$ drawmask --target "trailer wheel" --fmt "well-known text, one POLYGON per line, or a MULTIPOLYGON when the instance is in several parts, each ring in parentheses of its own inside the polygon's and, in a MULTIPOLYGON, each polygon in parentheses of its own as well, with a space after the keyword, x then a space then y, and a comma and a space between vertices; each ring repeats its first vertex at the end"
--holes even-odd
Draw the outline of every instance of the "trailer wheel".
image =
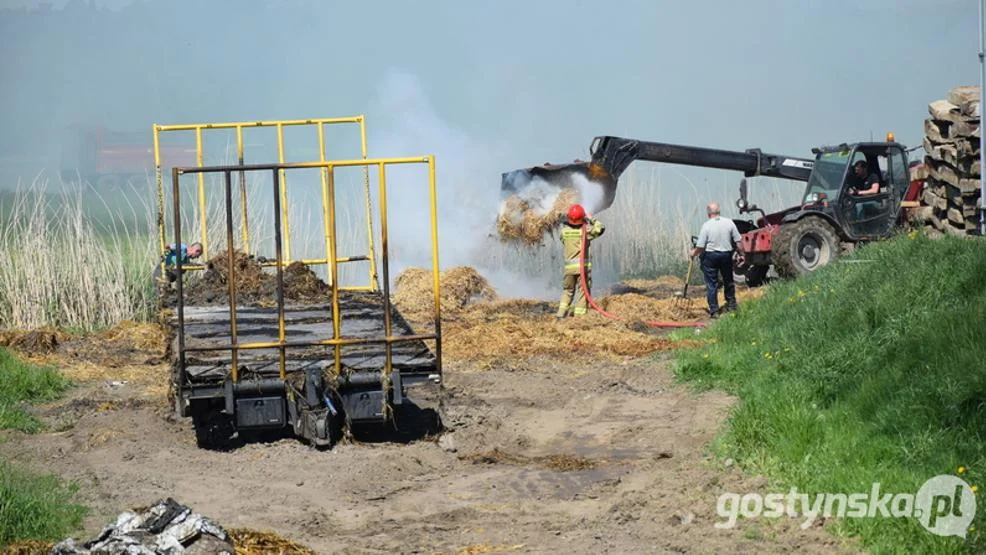
POLYGON ((780 229, 774 244, 773 261, 778 274, 783 277, 796 277, 813 271, 837 259, 840 253, 840 239, 832 226, 820 217, 807 217, 795 222, 781 225, 780 229))
POLYGON ((216 450, 226 450, 232 446, 232 437, 236 430, 231 416, 223 414, 218 406, 211 403, 201 402, 192 404, 192 418, 198 447, 203 449, 216 450))

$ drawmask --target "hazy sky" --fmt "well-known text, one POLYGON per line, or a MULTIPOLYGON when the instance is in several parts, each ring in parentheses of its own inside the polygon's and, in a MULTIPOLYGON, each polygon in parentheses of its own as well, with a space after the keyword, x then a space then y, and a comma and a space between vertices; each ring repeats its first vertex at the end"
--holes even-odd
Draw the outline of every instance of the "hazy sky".
POLYGON ((480 142, 506 150, 507 161, 522 165, 584 156, 594 135, 609 134, 718 147, 803 153, 816 144, 881 136, 890 129, 908 146, 918 144, 928 102, 945 96, 952 85, 978 84, 977 0, 769 0, 680 2, 611 0, 461 2, 456 0, 355 2, 231 0, 104 1, 91 3, 54 1, 55 12, 19 12, 10 9, 43 4, 33 0, 1 0, 8 10, 0 11, 0 63, 3 135, 0 150, 4 155, 51 146, 50 132, 75 121, 142 130, 154 122, 310 117, 366 113, 371 125, 389 126, 372 102, 389 102, 381 88, 395 71, 414 79, 443 122, 480 142))

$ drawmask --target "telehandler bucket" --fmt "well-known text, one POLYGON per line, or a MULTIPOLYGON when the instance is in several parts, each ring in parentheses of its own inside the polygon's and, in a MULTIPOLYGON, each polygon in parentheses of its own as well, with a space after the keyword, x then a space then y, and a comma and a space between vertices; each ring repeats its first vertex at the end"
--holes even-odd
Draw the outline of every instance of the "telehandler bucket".
POLYGON ((548 164, 502 173, 501 190, 501 197, 505 198, 514 195, 527 199, 547 196, 554 189, 564 189, 573 188, 579 191, 582 202, 590 213, 603 210, 611 206, 616 194, 617 181, 600 165, 593 162, 583 162, 578 160, 573 163, 558 165, 548 164))

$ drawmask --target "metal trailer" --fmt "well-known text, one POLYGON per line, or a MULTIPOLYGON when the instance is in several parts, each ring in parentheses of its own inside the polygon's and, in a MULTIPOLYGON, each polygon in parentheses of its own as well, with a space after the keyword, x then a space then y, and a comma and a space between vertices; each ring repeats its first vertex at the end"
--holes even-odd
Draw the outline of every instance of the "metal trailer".
MULTIPOLYGON (((176 303, 166 316, 175 336, 172 345, 171 399, 177 416, 192 418, 200 448, 226 448, 235 433, 241 436, 269 430, 288 430, 318 446, 332 445, 348 426, 398 424, 396 415, 413 403, 408 398, 408 388, 428 384, 441 388, 442 380, 437 211, 434 156, 366 160, 365 120, 361 116, 337 119, 154 127, 157 146, 159 131, 194 130, 198 139, 199 166, 171 169, 172 235, 174 244, 183 244, 181 176, 197 176, 200 242, 208 250, 208 227, 205 219, 206 175, 219 175, 208 186, 221 187, 226 245, 246 252, 250 247, 245 176, 253 172, 271 172, 275 257, 262 265, 273 268, 276 278, 276 306, 245 306, 237 301, 234 256, 228 256, 227 299, 223 306, 205 306, 186 303, 184 276, 205 266, 177 264, 176 303), (428 170, 434 304, 434 332, 417 334, 390 301, 387 204, 387 167, 405 164, 425 164, 428 170), (290 302, 284 295, 284 269, 290 264, 286 176, 292 169, 320 169, 326 251, 324 259, 300 261, 308 265, 326 264, 331 302, 290 302), (235 128, 241 148, 243 127, 277 126, 280 163, 244 165, 241 152, 238 165, 202 167, 202 130, 235 128), (368 234, 368 255, 339 258, 337 248, 335 169, 345 167, 364 168, 368 234), (323 125, 348 122, 360 124, 363 160, 325 160, 323 125), (282 128, 287 125, 317 125, 321 161, 285 164, 282 128), (382 279, 378 281, 374 252, 369 180, 369 168, 377 168, 382 279), (370 285, 340 287, 338 264, 356 261, 370 262, 370 285), (233 173, 239 176, 241 206, 234 208, 233 173), (234 211, 241 217, 242 233, 238 239, 234 233, 234 211)), ((160 170, 158 176, 159 226, 161 245, 165 245, 165 191, 160 170)), ((430 430, 441 428, 439 416, 434 410, 430 430)), ((161 161, 155 148, 158 169, 161 161)))

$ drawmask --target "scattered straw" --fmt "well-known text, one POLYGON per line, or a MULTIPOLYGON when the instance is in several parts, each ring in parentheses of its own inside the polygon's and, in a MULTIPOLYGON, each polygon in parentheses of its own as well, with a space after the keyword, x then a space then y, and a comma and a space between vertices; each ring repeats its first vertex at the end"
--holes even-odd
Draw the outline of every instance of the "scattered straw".
POLYGON ((315 551, 307 547, 282 537, 272 532, 251 530, 242 528, 226 529, 235 548, 236 555, 315 555, 315 551))
POLYGON ((160 356, 164 354, 168 341, 168 333, 164 327, 156 324, 140 323, 125 320, 108 330, 98 335, 97 338, 112 344, 114 348, 146 351, 160 356))
MULTIPOLYGON (((551 357, 563 362, 575 361, 589 357, 619 359, 640 357, 681 347, 682 343, 667 339, 661 329, 643 325, 645 321, 698 322, 706 320, 705 290, 698 286, 685 303, 672 296, 682 284, 679 278, 669 276, 648 280, 634 280, 619 285, 647 293, 626 293, 596 299, 602 308, 621 319, 613 321, 593 311, 583 316, 558 320, 554 316, 556 303, 530 299, 488 300, 481 296, 476 300, 477 284, 485 283, 475 270, 461 269, 464 286, 454 289, 443 284, 451 298, 443 301, 442 321, 443 339, 443 359, 450 362, 464 362, 480 368, 498 367, 509 361, 524 360, 534 357, 551 357), (463 304, 465 298, 474 301, 463 304)), ((430 331, 432 294, 430 272, 412 268, 399 276, 395 304, 421 334, 430 331)), ((737 297, 740 303, 762 295, 762 289, 737 288, 737 297)))
POLYGON ((684 284, 684 280, 678 276, 662 276, 652 279, 636 279, 626 280, 622 283, 627 286, 636 289, 646 290, 645 291, 662 289, 681 290, 684 284))
POLYGON ((701 321, 707 314, 704 302, 678 303, 672 298, 657 299, 637 293, 630 293, 603 298, 596 302, 608 312, 630 321, 660 321, 693 322, 701 321))
POLYGON ((524 548, 526 544, 504 545, 493 545, 480 544, 476 545, 473 545, 463 548, 456 553, 459 555, 477 555, 491 553, 516 551, 524 548))
POLYGON ((460 460, 470 461, 475 464, 509 464, 525 466, 532 465, 563 472, 583 470, 594 468, 598 462, 580 456, 566 455, 559 454, 555 455, 536 456, 532 457, 508 453, 496 448, 487 452, 467 454, 459 456, 460 460))
POLYGON ((25 540, 11 543, 2 549, 5 555, 46 555, 51 552, 55 544, 51 542, 40 540, 25 540))
POLYGON ((571 204, 580 202, 580 194, 575 188, 567 188, 560 191, 547 211, 535 201, 527 200, 517 195, 510 196, 502 203, 497 222, 497 230, 500 237, 505 240, 514 241, 519 241, 532 245, 539 244, 546 233, 562 223, 571 204))
POLYGON ((567 360, 606 356, 625 357, 637 357, 674 348, 672 340, 631 329, 626 323, 612 321, 594 313, 558 321, 552 316, 534 316, 504 313, 491 318, 479 304, 443 329, 443 356, 451 360, 477 362, 488 366, 508 358, 526 359, 537 356, 547 356, 567 360))
POLYGON ((28 356, 42 356, 56 351, 59 345, 68 340, 72 336, 63 330, 50 327, 47 327, 29 331, 13 330, 0 330, 0 346, 10 348, 28 356))
MULTIPOLYGON (((315 555, 315 551, 307 547, 272 533, 240 528, 226 530, 234 546, 236 555, 315 555)), ((13 543, 6 546, 3 550, 4 555, 46 555, 51 552, 55 544, 51 542, 35 540, 28 540, 13 543)))

